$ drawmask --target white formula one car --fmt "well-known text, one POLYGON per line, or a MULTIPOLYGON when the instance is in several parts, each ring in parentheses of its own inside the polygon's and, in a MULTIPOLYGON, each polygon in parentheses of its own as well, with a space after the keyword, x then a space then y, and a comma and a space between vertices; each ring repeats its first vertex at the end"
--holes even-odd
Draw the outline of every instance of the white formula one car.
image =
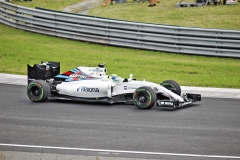
POLYGON ((40 64, 36 64, 32 67, 28 64, 28 81, 27 94, 30 100, 34 102, 41 102, 45 101, 49 98, 84 101, 91 102, 106 102, 111 104, 120 102, 129 103, 133 103, 140 109, 149 109, 154 106, 170 108, 174 109, 194 102, 201 101, 201 94, 193 94, 187 93, 181 95, 181 89, 178 83, 172 80, 166 80, 160 84, 144 81, 136 81, 131 73, 129 78, 124 78, 118 77, 116 74, 106 75, 107 70, 104 66, 104 64, 99 64, 98 67, 78 67, 69 71, 60 74, 60 62, 41 62, 40 64))

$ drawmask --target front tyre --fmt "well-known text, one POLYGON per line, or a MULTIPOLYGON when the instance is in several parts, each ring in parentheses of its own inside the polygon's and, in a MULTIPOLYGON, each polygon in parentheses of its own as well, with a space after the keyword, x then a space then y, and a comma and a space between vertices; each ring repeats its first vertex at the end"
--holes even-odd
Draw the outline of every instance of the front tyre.
POLYGON ((46 81, 42 80, 35 80, 31 82, 30 82, 27 88, 27 94, 30 100, 34 102, 43 102, 47 100, 50 96, 51 93, 50 86, 46 81))
POLYGON ((166 88, 176 94, 180 96, 181 94, 181 87, 180 86, 176 81, 172 80, 167 80, 163 82, 160 84, 160 85, 166 88))
POLYGON ((141 87, 137 89, 136 89, 133 95, 133 100, 135 105, 140 109, 148 109, 152 108, 155 104, 156 100, 156 96, 155 92, 152 88, 148 87, 141 87))

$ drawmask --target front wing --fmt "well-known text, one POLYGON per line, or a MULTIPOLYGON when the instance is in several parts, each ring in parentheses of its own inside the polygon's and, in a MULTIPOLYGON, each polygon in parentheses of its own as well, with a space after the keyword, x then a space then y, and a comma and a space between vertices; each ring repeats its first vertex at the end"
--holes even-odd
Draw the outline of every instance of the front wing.
POLYGON ((182 96, 182 97, 184 100, 184 102, 180 102, 176 100, 168 100, 170 99, 164 100, 157 100, 156 102, 156 106, 158 106, 162 108, 169 108, 174 109, 185 106, 189 104, 191 104, 195 102, 201 101, 201 94, 195 94, 187 93, 182 96))

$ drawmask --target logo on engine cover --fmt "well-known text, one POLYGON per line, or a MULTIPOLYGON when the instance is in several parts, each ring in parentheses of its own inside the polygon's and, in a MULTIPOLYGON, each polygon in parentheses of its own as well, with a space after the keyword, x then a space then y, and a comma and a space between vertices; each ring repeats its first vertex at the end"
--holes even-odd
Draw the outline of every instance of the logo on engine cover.
POLYGON ((83 86, 78 88, 77 87, 77 92, 80 92, 78 91, 83 92, 99 92, 99 89, 97 88, 92 88, 83 86))
POLYGON ((77 78, 86 79, 88 77, 80 74, 72 74, 68 77, 73 78, 77 78))

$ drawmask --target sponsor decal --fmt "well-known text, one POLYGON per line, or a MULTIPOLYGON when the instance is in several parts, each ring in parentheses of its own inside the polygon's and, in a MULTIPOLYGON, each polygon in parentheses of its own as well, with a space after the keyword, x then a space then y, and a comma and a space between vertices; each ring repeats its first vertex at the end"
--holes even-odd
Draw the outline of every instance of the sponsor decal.
POLYGON ((94 69, 89 69, 90 73, 91 71, 94 72, 104 72, 104 69, 101 69, 98 68, 94 69))
POLYGON ((135 90, 139 88, 136 87, 132 87, 124 86, 124 90, 135 90))
POLYGON ((92 88, 83 86, 78 88, 77 87, 77 92, 99 92, 99 89, 97 88, 92 88))
POLYGON ((153 89, 156 93, 158 90, 158 88, 154 87, 153 89))
POLYGON ((86 79, 88 77, 80 74, 72 74, 68 77, 73 78, 77 78, 86 79))
POLYGON ((132 89, 136 90, 138 88, 136 87, 128 87, 128 89, 132 89))
POLYGON ((172 106, 174 105, 173 102, 161 102, 161 105, 165 105, 172 106))

